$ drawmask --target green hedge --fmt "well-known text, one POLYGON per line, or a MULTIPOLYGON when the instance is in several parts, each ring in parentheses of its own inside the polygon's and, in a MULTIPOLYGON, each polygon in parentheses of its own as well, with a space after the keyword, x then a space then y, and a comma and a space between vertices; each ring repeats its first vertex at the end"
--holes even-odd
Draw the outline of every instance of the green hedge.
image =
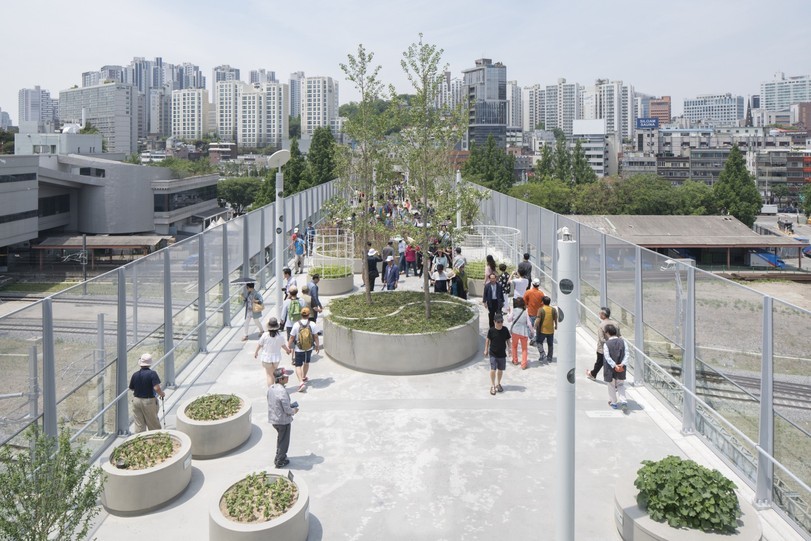
POLYGON ((431 293, 431 319, 425 319, 424 293, 411 291, 386 291, 372 294, 373 303, 368 305, 364 293, 356 294, 330 301, 331 319, 338 324, 352 329, 393 334, 413 334, 435 332, 441 332, 465 323, 473 317, 470 306, 467 302, 447 294, 431 293))

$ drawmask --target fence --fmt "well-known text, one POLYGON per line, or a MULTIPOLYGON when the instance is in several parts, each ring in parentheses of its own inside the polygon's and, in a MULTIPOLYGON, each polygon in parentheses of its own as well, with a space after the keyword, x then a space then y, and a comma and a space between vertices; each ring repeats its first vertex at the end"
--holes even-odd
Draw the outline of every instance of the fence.
MULTIPOLYGON (((6 394, 0 395, 0 444, 22 447, 27 444, 23 432, 35 423, 47 433, 55 435, 60 424, 71 432, 72 440, 86 444, 97 455, 119 434, 127 433, 130 423, 127 391, 129 375, 137 369, 137 360, 143 352, 150 352, 157 361, 154 366, 166 386, 174 386, 177 377, 198 353, 205 352, 212 338, 231 324, 231 320, 243 309, 240 293, 243 286, 231 282, 247 275, 255 277, 260 290, 275 285, 273 251, 276 224, 283 218, 282 230, 289 232, 298 226, 302 232, 307 221, 319 222, 322 204, 335 193, 335 181, 286 197, 282 216, 272 204, 234 219, 67 290, 0 317, 0 364, 4 373, 6 394)), ((285 261, 292 257, 291 246, 286 246, 285 261)))
POLYGON ((542 289, 554 295, 557 271, 554 259, 556 232, 565 225, 578 241, 580 282, 574 288, 581 307, 580 324, 594 333, 600 306, 608 306, 635 351, 632 371, 637 385, 644 384, 682 418, 683 432, 697 434, 755 489, 757 506, 772 506, 807 536, 811 531, 811 466, 805 458, 811 455, 811 392, 809 340, 811 336, 811 312, 685 264, 666 264, 666 257, 577 223, 573 219, 496 192, 490 192, 490 197, 481 199, 480 208, 485 222, 518 229, 525 235, 511 259, 518 260, 521 251, 531 252, 534 271, 542 279, 542 289))

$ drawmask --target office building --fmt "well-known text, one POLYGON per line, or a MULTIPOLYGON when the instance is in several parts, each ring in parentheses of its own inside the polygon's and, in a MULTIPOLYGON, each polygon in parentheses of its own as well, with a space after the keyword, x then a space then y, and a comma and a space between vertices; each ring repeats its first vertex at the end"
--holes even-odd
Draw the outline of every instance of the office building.
POLYGON ((689 162, 690 172, 689 179, 696 181, 701 181, 711 186, 717 181, 728 157, 730 152, 730 147, 714 147, 712 148, 695 148, 689 149, 689 162))
POLYGON ((802 127, 807 129, 811 129, 811 102, 804 102, 802 103, 792 104, 790 107, 790 118, 791 124, 802 127))
POLYGON ((520 130, 523 124, 523 111, 522 90, 516 81, 507 81, 507 127, 520 130))
POLYGON ((507 106, 507 89, 506 66, 499 62, 493 63, 491 59, 482 58, 475 61, 475 67, 463 71, 465 96, 468 101, 468 128, 464 136, 462 144, 463 150, 470 150, 473 145, 485 145, 489 136, 493 136, 498 148, 506 148, 507 106))
POLYGON ((136 152, 138 139, 137 99, 137 91, 131 84, 109 83, 89 87, 64 90, 60 92, 60 109, 63 122, 81 123, 83 112, 86 120, 99 130, 107 146, 107 152, 130 154, 136 152))
POLYGON ((618 166, 619 134, 608 131, 606 119, 592 119, 584 120, 573 120, 570 148, 574 149, 575 141, 580 141, 581 147, 588 162, 593 171, 600 177, 617 174, 618 166))
POLYGON ((694 124, 700 123, 704 125, 719 126, 736 126, 745 117, 744 97, 727 94, 716 94, 700 95, 695 98, 684 100, 684 118, 694 124))
POLYGON ((522 129, 525 133, 540 129, 544 129, 545 115, 545 89, 538 84, 524 87, 522 91, 522 129))
POLYGON ((451 72, 445 71, 444 77, 439 86, 435 100, 435 104, 436 108, 453 110, 461 105, 464 95, 463 87, 464 85, 462 78, 451 78, 451 72))
POLYGON ((289 103, 290 116, 295 117, 299 117, 301 113, 301 88, 302 80, 306 77, 303 71, 290 73, 289 84, 289 103))
POLYGON ((761 82, 760 89, 760 102, 757 107, 753 103, 753 108, 762 108, 771 111, 787 110, 791 104, 797 103, 811 101, 811 75, 805 75, 788 77, 782 72, 777 72, 772 80, 761 82))
POLYGON ((658 118, 660 126, 664 126, 670 123, 672 115, 671 100, 671 96, 662 96, 658 98, 651 98, 649 102, 649 110, 647 114, 639 116, 643 117, 658 118))
POLYGON ((240 86, 240 90, 238 118, 238 144, 243 147, 258 148, 269 146, 281 148, 283 141, 287 136, 289 128, 288 84, 276 82, 266 82, 253 85, 240 86))
POLYGON ((124 67, 117 65, 107 65, 96 71, 91 71, 82 73, 82 87, 93 86, 104 83, 109 82, 121 83, 124 82, 124 67))
POLYGON ((338 82, 327 76, 314 76, 301 79, 300 115, 301 119, 301 138, 306 139, 311 138, 316 128, 327 127, 332 129, 335 125, 333 121, 338 118, 338 109, 339 87, 338 82))
POLYGON ((171 135, 185 141, 193 141, 201 139, 208 134, 210 129, 208 124, 209 114, 208 90, 204 89, 191 89, 174 90, 171 94, 171 135))
POLYGON ((18 93, 18 124, 21 133, 42 133, 54 131, 58 126, 59 119, 58 115, 59 109, 57 100, 52 99, 48 90, 41 89, 38 85, 30 89, 20 89, 18 93))
POLYGON ((560 78, 556 85, 548 85, 545 90, 545 116, 544 125, 547 130, 561 129, 567 137, 571 137, 573 132, 573 121, 582 118, 581 108, 582 104, 581 93, 581 86, 577 83, 567 83, 566 78, 560 78))
POLYGON ((598 79, 592 87, 586 88, 582 91, 582 118, 586 120, 604 119, 607 133, 617 133, 621 138, 630 139, 635 128, 636 110, 636 102, 634 98, 634 88, 630 85, 624 85, 622 81, 609 81, 605 79, 598 79))

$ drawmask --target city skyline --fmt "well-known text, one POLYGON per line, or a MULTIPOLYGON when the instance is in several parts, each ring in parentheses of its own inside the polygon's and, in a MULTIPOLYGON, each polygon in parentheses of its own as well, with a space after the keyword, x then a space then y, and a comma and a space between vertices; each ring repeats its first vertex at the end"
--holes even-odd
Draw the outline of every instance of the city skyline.
POLYGON ((250 70, 265 69, 275 71, 278 79, 286 82, 291 72, 302 71, 308 76, 330 76, 340 83, 342 104, 358 97, 337 66, 362 43, 382 66, 381 80, 395 85, 400 93, 410 91, 399 64, 402 52, 423 33, 425 41, 445 49, 443 60, 456 78, 482 57, 507 65, 507 79, 517 81, 520 86, 556 84, 558 77, 589 86, 598 78, 621 80, 643 94, 673 96, 673 115, 681 114, 684 99, 700 95, 728 93, 746 97, 759 92, 760 84, 782 71, 788 76, 811 74, 811 70, 796 51, 805 50, 811 41, 800 25, 795 28, 785 25, 785 16, 801 21, 811 13, 811 5, 799 0, 783 0, 780 10, 764 11, 756 1, 681 2, 677 11, 637 0, 607 4, 582 0, 569 3, 512 3, 496 9, 482 1, 434 3, 416 0, 406 8, 381 5, 364 0, 336 4, 317 1, 304 12, 294 4, 274 5, 255 0, 236 1, 230 14, 210 0, 169 4, 148 0, 128 12, 96 0, 85 2, 79 15, 69 4, 46 0, 35 5, 11 5, 4 8, 10 38, 2 60, 3 82, 0 86, 0 109, 10 114, 15 126, 18 122, 17 91, 37 85, 57 96, 60 91, 81 84, 81 74, 108 64, 126 65, 135 57, 161 57, 168 63, 192 62, 208 77, 213 67, 226 63, 241 69, 245 81, 250 70), (780 30, 780 35, 763 34, 771 28, 780 30))

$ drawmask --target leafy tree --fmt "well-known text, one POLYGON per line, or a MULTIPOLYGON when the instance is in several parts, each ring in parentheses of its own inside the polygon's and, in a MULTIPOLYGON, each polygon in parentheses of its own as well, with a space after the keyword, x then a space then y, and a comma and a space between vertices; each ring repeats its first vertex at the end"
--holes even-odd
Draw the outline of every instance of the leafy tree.
POLYGON ((540 158, 535 165, 535 181, 540 182, 547 177, 555 177, 554 166, 554 151, 550 144, 545 144, 541 149, 541 154, 540 158))
POLYGON ((613 180, 613 202, 614 208, 608 213, 613 214, 646 215, 668 215, 673 213, 676 207, 674 189, 670 183, 661 178, 651 174, 638 174, 625 179, 613 180))
POLYGON ((138 153, 133 153, 126 156, 122 163, 126 163, 130 164, 139 165, 141 164, 140 157, 138 153))
MULTIPOLYGON (((294 138, 291 142, 290 151, 291 156, 287 163, 282 166, 285 184, 284 189, 286 196, 301 191, 309 184, 307 180, 307 162, 299 147, 298 139, 294 138)), ((274 181, 274 193, 275 191, 275 179, 274 181)))
POLYGON ((806 218, 811 217, 811 184, 805 186, 800 196, 801 203, 801 208, 806 216, 806 218))
POLYGON ((515 157, 502 149, 498 148, 494 137, 489 134, 485 146, 481 149, 477 144, 472 146, 469 159, 465 163, 462 170, 465 179, 472 181, 489 188, 503 193, 507 192, 514 182, 515 157))
POLYGON ((713 185, 713 191, 719 210, 735 217, 749 227, 753 225, 762 205, 762 200, 753 177, 746 168, 745 161, 741 152, 736 143, 732 148, 717 182, 713 185))
POLYGON ((14 154, 14 134, 10 131, 4 130, 0 130, 0 154, 14 154))
POLYGON ((263 183, 259 179, 252 177, 236 177, 220 180, 217 186, 217 196, 221 203, 227 203, 233 210, 236 215, 243 214, 245 209, 253 202, 263 183))
POLYGON ((675 189, 675 209, 674 214, 685 215, 711 215, 716 214, 716 205, 712 188, 704 182, 700 181, 688 180, 675 189))
POLYGON ((299 190, 326 183, 336 177, 335 148, 335 141, 331 131, 328 127, 318 127, 313 133, 311 144, 307 157, 307 177, 308 183, 303 186, 299 180, 299 190))
POLYGON ((552 131, 555 137, 556 141, 564 140, 565 142, 566 137, 565 133, 561 128, 557 127, 552 129, 552 131))
POLYGON ((32 450, 16 451, 6 444, 0 448, 0 462, 3 466, 0 470, 0 539, 27 541, 46 541, 50 539, 85 539, 99 508, 97 502, 102 490, 103 478, 101 468, 89 466, 90 453, 82 447, 72 448, 68 430, 63 430, 57 439, 32 430, 27 433, 32 450))
POLYGON ((158 162, 152 162, 147 165, 170 168, 177 178, 183 178, 200 175, 209 174, 217 172, 217 168, 206 158, 194 161, 170 156, 158 162))
POLYGON ((289 122, 289 138, 293 139, 294 138, 301 138, 301 117, 300 116, 290 117, 289 122))
POLYGON ((576 184, 580 184, 596 182, 598 178, 596 174, 589 164, 582 146, 582 142, 578 139, 575 144, 574 150, 572 154, 572 170, 573 182, 576 184))
POLYGON ((789 196, 790 194, 788 187, 784 184, 780 184, 772 187, 772 194, 777 200, 777 204, 781 205, 784 198, 789 196))
POLYGON ((512 187, 508 193, 514 197, 522 199, 539 206, 560 214, 567 214, 571 212, 571 208, 574 197, 574 192, 571 186, 556 178, 547 177, 541 179, 540 182, 526 183, 512 187))
POLYGON ((86 122, 85 123, 85 127, 80 129, 79 133, 82 134, 99 134, 100 132, 98 128, 88 121, 86 122))
POLYGON ((572 176, 572 163, 570 150, 568 148, 565 138, 558 138, 556 142, 554 156, 554 177, 566 182, 571 182, 572 176))
POLYGON ((572 205, 572 212, 576 214, 617 214, 614 193, 613 181, 607 178, 603 178, 597 182, 577 185, 574 190, 574 195, 572 205))

